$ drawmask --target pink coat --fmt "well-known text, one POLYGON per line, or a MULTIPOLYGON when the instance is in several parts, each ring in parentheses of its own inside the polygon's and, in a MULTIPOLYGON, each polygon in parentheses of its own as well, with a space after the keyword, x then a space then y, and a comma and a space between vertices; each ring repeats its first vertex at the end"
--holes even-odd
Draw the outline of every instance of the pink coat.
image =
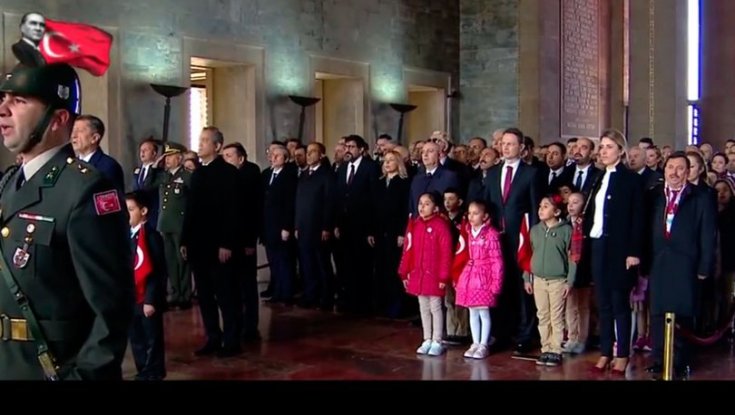
POLYGON ((486 306, 493 307, 497 305, 497 299, 501 291, 503 278, 503 259, 499 239, 499 233, 489 225, 485 225, 480 231, 477 237, 472 236, 471 226, 468 230, 469 240, 469 260, 465 266, 456 284, 456 305, 467 307, 477 307, 486 306))
POLYGON ((450 284, 450 272, 453 254, 452 245, 452 237, 447 219, 437 214, 426 220, 418 217, 409 224, 404 244, 404 250, 399 268, 399 274, 403 280, 408 280, 407 293, 418 296, 445 296, 445 290, 439 287, 439 283, 450 284))

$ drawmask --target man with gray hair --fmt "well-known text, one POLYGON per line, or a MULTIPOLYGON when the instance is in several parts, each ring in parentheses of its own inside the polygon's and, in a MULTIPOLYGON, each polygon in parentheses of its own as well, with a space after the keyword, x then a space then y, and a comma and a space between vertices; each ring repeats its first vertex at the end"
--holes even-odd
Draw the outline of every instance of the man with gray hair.
POLYGON ((20 28, 21 34, 21 39, 16 43, 12 45, 12 51, 21 64, 28 66, 41 66, 45 65, 45 60, 43 56, 40 52, 39 47, 45 33, 46 25, 45 18, 39 13, 32 12, 24 14, 21 20, 20 28))
POLYGON ((190 193, 187 203, 181 239, 181 255, 190 262, 194 274, 200 308, 207 339, 206 345, 194 353, 199 356, 216 354, 221 357, 233 356, 241 352, 240 338, 241 302, 240 293, 235 275, 235 256, 240 254, 237 249, 241 237, 237 232, 243 227, 237 222, 244 219, 237 212, 238 173, 236 168, 226 162, 218 155, 224 144, 223 134, 217 127, 205 127, 201 133, 198 152, 203 165, 192 174, 190 193), (220 329, 219 318, 220 309, 224 328, 220 329))

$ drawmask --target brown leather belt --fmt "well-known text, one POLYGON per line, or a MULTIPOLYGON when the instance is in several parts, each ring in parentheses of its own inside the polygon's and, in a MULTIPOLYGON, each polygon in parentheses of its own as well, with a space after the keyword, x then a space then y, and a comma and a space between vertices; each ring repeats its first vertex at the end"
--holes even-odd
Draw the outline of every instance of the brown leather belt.
POLYGON ((11 318, 4 314, 0 314, 0 341, 33 341, 33 337, 29 331, 26 319, 21 319, 11 318))

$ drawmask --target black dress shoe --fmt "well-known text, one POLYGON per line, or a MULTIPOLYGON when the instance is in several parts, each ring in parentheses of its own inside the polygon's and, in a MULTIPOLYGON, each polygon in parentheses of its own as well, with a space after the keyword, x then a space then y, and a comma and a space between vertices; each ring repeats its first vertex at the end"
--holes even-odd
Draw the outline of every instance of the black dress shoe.
POLYGON ((663 365, 660 363, 655 363, 652 365, 647 367, 646 370, 649 373, 654 374, 658 374, 662 373, 663 369, 663 365))
POLYGON ((193 353, 197 356, 204 356, 213 355, 218 352, 221 348, 218 344, 214 343, 207 343, 205 346, 198 350, 193 353))
POLYGON ((516 347, 516 348, 513 354, 516 355, 524 355, 529 353, 533 351, 533 347, 528 343, 519 343, 516 347))
POLYGON ((232 346, 234 347, 224 347, 217 352, 216 355, 219 358, 224 358, 236 356, 242 353, 242 349, 238 346, 236 347, 232 346))
POLYGON ((248 332, 244 332, 242 336, 242 340, 245 342, 253 342, 261 340, 261 336, 257 330, 256 331, 248 332))

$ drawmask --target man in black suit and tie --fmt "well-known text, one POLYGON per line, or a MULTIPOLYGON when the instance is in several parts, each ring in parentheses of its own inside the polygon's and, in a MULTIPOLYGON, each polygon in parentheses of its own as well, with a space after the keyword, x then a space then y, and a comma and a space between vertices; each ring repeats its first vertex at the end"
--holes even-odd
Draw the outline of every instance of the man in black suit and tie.
POLYGON ((373 205, 379 183, 380 167, 369 157, 364 156, 368 149, 367 143, 359 135, 349 135, 345 141, 346 151, 343 162, 337 173, 336 188, 335 237, 338 241, 334 244, 339 248, 337 267, 340 290, 338 297, 338 309, 351 313, 366 315, 372 312, 372 279, 374 238, 370 237, 373 233, 373 205))
POLYGON ((181 239, 181 255, 191 263, 196 285, 201 315, 206 333, 207 343, 194 353, 199 356, 216 354, 221 357, 235 356, 241 352, 240 335, 241 304, 237 281, 235 277, 235 258, 239 253, 235 250, 241 244, 238 232, 242 228, 239 222, 244 219, 237 210, 238 173, 236 168, 226 162, 218 154, 224 143, 223 133, 215 127, 205 127, 201 133, 198 152, 203 164, 192 173, 190 193, 187 202, 181 239), (220 328, 220 310, 224 327, 220 328))
POLYGON ((263 216, 263 225, 261 235, 261 242, 265 247, 270 268, 273 292, 270 302, 281 302, 289 305, 293 303, 295 276, 295 258, 290 242, 293 237, 293 231, 295 200, 297 181, 297 169, 293 163, 288 163, 289 153, 284 146, 273 146, 269 154, 271 166, 263 171, 262 180, 264 191, 263 216))
POLYGON ((124 186, 124 182, 123 171, 119 163, 114 159, 105 153, 99 146, 100 142, 104 135, 105 131, 105 124, 97 117, 89 114, 79 116, 75 121, 71 137, 72 146, 78 158, 89 163, 102 173, 116 188, 123 196, 124 186))
POLYGON ((22 37, 19 41, 12 45, 12 51, 21 64, 28 66, 34 66, 36 67, 45 65, 45 59, 41 53, 39 47, 44 35, 46 27, 45 19, 41 14, 32 12, 33 13, 26 13, 21 19, 20 29, 22 37))
POLYGON ((524 135, 519 129, 511 128, 503 133, 501 144, 504 163, 488 172, 485 187, 486 192, 485 199, 488 203, 494 226, 502 233, 501 242, 503 253, 505 274, 498 308, 494 310, 493 322, 497 322, 497 331, 498 347, 503 347, 515 332, 516 352, 523 354, 532 350, 532 341, 538 335, 535 303, 533 296, 525 292, 517 259, 521 223, 525 214, 529 215, 529 228, 538 221, 537 211, 540 201, 537 170, 522 161, 521 156, 524 150, 524 135))
POLYGON ((627 154, 628 158, 628 168, 641 176, 642 182, 645 190, 649 189, 659 183, 663 180, 663 175, 656 171, 652 170, 646 166, 645 150, 637 146, 634 146, 629 149, 627 154))
POLYGON ((136 168, 133 173, 133 189, 136 191, 142 191, 146 193, 150 201, 149 218, 153 221, 157 221, 160 204, 158 189, 165 179, 165 170, 159 167, 162 158, 158 158, 158 142, 152 137, 148 137, 141 142, 139 146, 139 158, 141 162, 141 166, 136 168))
POLYGON ((500 161, 498 152, 493 147, 487 147, 480 152, 479 166, 469 184, 466 205, 476 200, 484 200, 485 196, 485 180, 490 169, 498 165, 499 161, 500 161))
MULTIPOLYGON (((711 277, 714 268, 717 232, 716 219, 717 210, 713 199, 705 188, 686 183, 691 163, 684 152, 675 152, 667 160, 665 166, 665 182, 648 191, 648 225, 650 229, 647 233, 648 249, 652 256, 650 263, 651 317, 652 334, 654 342, 653 356, 654 364, 649 368, 649 372, 656 373, 662 370, 664 342, 664 315, 669 312, 675 313, 677 326, 691 330, 699 309, 700 281, 711 277)), ((677 377, 683 377, 688 374, 690 361, 690 348, 685 338, 677 333, 675 340, 674 366, 677 377)))
POLYGON ((563 174, 565 170, 566 152, 566 146, 558 141, 547 145, 546 162, 543 168, 539 170, 540 189, 542 189, 541 194, 557 193, 561 185, 565 184, 563 178, 563 174))
POLYGON ((587 197, 597 177, 602 171, 595 167, 591 160, 591 156, 594 149, 594 144, 588 137, 579 137, 575 144, 573 158, 575 162, 566 167, 563 176, 563 184, 571 185, 575 191, 580 191, 587 197))
POLYGON ((333 210, 334 204, 335 178, 329 166, 322 163, 326 151, 322 143, 315 142, 308 145, 306 155, 307 169, 300 176, 296 192, 295 223, 295 232, 298 246, 300 270, 304 281, 304 293, 300 306, 309 308, 317 306, 324 310, 332 310, 334 301, 333 273, 331 259, 330 241, 334 226, 334 219, 333 210))
POLYGON ((428 142, 423 146, 422 153, 422 157, 423 167, 412 180, 409 195, 409 212, 413 217, 417 217, 418 213, 418 200, 422 193, 429 192, 434 192, 442 198, 445 191, 450 188, 460 189, 460 182, 456 173, 439 164, 440 151, 439 144, 432 142, 428 142))
POLYGON ((221 154, 224 160, 238 169, 239 179, 237 194, 238 202, 238 211, 242 220, 238 222, 243 227, 239 232, 241 239, 240 254, 236 258, 236 268, 237 276, 240 282, 240 291, 244 307, 242 332, 244 341, 252 341, 260 338, 258 327, 259 317, 259 301, 257 279, 257 256, 256 249, 263 209, 263 186, 260 169, 256 164, 247 160, 247 152, 240 142, 225 145, 221 154))

